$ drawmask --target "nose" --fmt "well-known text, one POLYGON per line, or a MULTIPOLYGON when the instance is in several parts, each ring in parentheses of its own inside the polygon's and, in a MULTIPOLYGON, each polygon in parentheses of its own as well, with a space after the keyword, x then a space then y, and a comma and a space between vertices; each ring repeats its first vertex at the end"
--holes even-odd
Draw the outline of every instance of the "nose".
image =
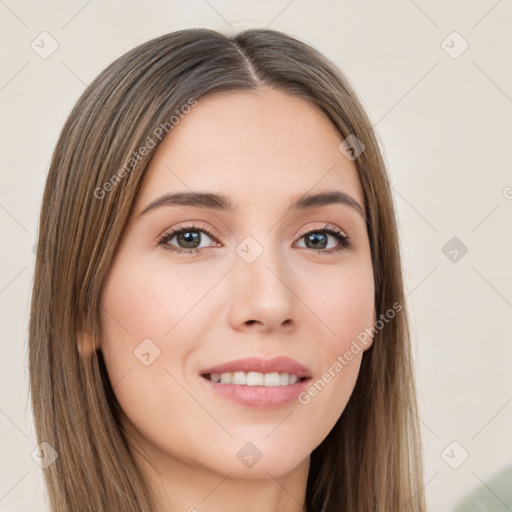
POLYGON ((243 329, 259 330, 263 332, 270 332, 277 329, 288 331, 294 328, 297 323, 297 316, 300 302, 294 290, 297 286, 297 279, 292 270, 276 250, 266 249, 253 261, 237 255, 234 264, 234 268, 230 275, 231 299, 229 319, 233 327, 238 330, 243 329))

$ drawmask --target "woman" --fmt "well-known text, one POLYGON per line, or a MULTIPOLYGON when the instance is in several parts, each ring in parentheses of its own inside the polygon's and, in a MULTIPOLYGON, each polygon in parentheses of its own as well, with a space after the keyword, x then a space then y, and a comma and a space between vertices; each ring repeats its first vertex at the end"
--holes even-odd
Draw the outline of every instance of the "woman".
POLYGON ((82 95, 65 124, 54 153, 43 198, 30 324, 30 370, 33 412, 39 441, 56 452, 44 471, 52 511, 212 511, 224 510, 308 512, 424 511, 419 434, 397 231, 387 174, 372 127, 352 88, 332 62, 301 41, 274 30, 250 29, 231 37, 206 29, 189 29, 165 35, 134 48, 105 69, 82 95))

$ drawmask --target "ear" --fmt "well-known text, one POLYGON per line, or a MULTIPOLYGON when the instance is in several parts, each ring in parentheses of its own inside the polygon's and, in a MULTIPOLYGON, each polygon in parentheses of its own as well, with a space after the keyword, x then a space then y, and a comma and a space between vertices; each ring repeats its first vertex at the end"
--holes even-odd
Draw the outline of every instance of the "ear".
MULTIPOLYGON (((374 339, 375 333, 373 337, 369 337, 367 342, 363 350, 363 352, 366 351, 373 345, 374 339)), ((371 326, 375 326, 376 322, 376 311, 374 307, 372 318, 371 326)))
POLYGON ((90 357, 97 351, 99 347, 99 343, 97 343, 96 337, 92 334, 91 330, 87 328, 80 330, 77 335, 77 347, 79 352, 82 357, 86 358, 90 357))

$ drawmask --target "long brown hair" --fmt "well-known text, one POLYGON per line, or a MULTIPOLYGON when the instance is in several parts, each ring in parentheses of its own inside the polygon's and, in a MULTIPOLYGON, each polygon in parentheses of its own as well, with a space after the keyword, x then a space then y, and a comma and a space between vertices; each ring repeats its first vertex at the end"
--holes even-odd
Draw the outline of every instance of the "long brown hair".
POLYGON ((421 447, 416 412, 417 408, 396 221, 386 169, 370 121, 343 73, 326 57, 298 39, 274 30, 250 29, 229 37, 209 29, 189 29, 167 34, 137 46, 107 67, 85 90, 66 121, 53 154, 42 202, 29 331, 29 364, 32 405, 39 444, 46 441, 58 452, 58 458, 43 471, 52 511, 129 512, 156 510, 150 488, 133 460, 120 420, 121 411, 99 350, 86 355, 77 349, 80 331, 87 326, 97 336, 101 335, 100 312, 102 287, 146 169, 164 134, 171 133, 173 116, 178 120, 184 108, 208 93, 250 90, 265 85, 302 98, 322 110, 344 138, 354 134, 364 145, 364 150, 355 161, 364 196, 375 284, 375 306, 377 318, 395 303, 403 305, 399 314, 375 334, 373 345, 364 353, 356 386, 341 417, 321 444, 312 452, 306 492, 307 512, 424 512, 421 447))

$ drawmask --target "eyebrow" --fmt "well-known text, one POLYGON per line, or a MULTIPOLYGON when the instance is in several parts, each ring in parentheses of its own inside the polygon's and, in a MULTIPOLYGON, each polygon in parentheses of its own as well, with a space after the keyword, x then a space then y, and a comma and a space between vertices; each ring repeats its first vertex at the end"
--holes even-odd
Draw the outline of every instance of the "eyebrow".
MULTIPOLYGON (((222 194, 201 192, 179 192, 175 193, 167 193, 153 201, 143 209, 139 216, 140 217, 155 209, 166 206, 190 206, 200 208, 231 212, 236 212, 237 206, 228 197, 222 194)), ((295 198, 290 206, 289 210, 304 210, 318 208, 333 204, 341 204, 349 206, 354 209, 366 220, 365 214, 359 203, 346 193, 339 191, 331 191, 313 194, 305 194, 295 198)))

